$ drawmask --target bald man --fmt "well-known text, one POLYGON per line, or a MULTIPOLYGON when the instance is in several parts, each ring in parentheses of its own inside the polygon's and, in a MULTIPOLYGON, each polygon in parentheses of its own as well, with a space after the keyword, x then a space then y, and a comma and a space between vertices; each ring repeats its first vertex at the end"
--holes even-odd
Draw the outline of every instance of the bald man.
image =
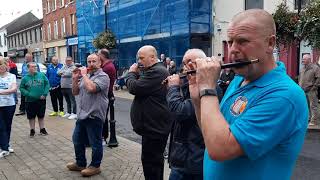
POLYGON ((67 164, 67 168, 71 171, 80 171, 83 176, 92 176, 101 172, 100 167, 103 155, 102 139, 101 138, 103 125, 106 118, 108 103, 108 91, 110 83, 110 80, 108 76, 101 68, 101 61, 98 55, 94 54, 90 54, 87 59, 88 68, 84 67, 74 70, 72 77, 72 91, 73 95, 77 95, 79 100, 77 103, 78 107, 77 115, 78 119, 77 119, 72 139, 73 141, 75 151, 76 161, 67 164), (92 147, 92 160, 88 168, 85 153, 87 143, 92 147))
POLYGON ((318 106, 317 89, 320 85, 320 67, 315 64, 311 62, 311 56, 310 54, 306 54, 302 56, 302 61, 303 67, 300 73, 299 78, 299 85, 301 86, 305 93, 308 99, 308 104, 310 109, 309 111, 310 118, 309 116, 310 121, 309 126, 319 125, 318 118, 319 120, 318 106))
POLYGON ((166 99, 166 92, 167 94, 166 86, 161 82, 169 76, 168 70, 160 63, 158 63, 156 49, 152 46, 148 45, 140 48, 137 54, 138 58, 138 63, 143 66, 139 71, 137 62, 130 67, 126 82, 129 92, 135 96, 131 108, 130 113, 133 130, 138 134, 142 136, 142 153, 141 157, 145 179, 148 180, 163 180, 164 159, 163 155, 169 133, 171 129, 171 121, 166 99))
POLYGON ((296 160, 303 144, 308 120, 308 109, 306 97, 303 91, 287 74, 283 62, 276 62, 273 58, 273 51, 276 41, 275 26, 272 15, 263 10, 253 9, 242 12, 234 17, 229 25, 227 33, 228 39, 229 56, 231 62, 246 61, 253 59, 260 59, 258 63, 233 69, 237 75, 231 83, 220 104, 215 91, 216 85, 221 69, 221 64, 217 58, 204 58, 196 60, 197 73, 189 78, 189 87, 198 122, 203 134, 206 147, 204 158, 204 179, 208 180, 219 179, 227 180, 232 179, 242 180, 259 179, 274 179, 289 180, 294 169, 296 160))

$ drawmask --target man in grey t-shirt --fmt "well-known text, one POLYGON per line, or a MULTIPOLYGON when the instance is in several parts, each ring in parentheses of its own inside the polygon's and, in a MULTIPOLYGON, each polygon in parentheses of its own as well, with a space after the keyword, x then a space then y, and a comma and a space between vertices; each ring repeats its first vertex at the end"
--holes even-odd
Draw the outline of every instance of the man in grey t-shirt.
POLYGON ((72 137, 74 145, 76 158, 76 162, 68 163, 67 168, 72 171, 81 171, 82 176, 90 176, 101 173, 100 166, 103 155, 102 138, 101 139, 102 134, 103 124, 105 119, 108 103, 108 90, 110 82, 108 75, 104 73, 100 67, 102 62, 97 54, 90 54, 87 59, 88 68, 84 67, 75 69, 72 76, 72 93, 79 96, 77 112, 78 119, 72 137), (86 145, 88 140, 90 145, 92 148, 92 160, 89 166, 87 167, 85 152, 86 145))

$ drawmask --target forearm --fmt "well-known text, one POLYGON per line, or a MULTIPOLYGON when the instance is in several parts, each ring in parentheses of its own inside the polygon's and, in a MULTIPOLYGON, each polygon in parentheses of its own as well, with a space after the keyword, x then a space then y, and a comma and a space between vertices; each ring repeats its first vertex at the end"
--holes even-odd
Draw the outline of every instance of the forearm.
POLYGON ((235 138, 232 138, 233 135, 229 129, 229 125, 220 111, 219 102, 218 98, 215 96, 205 96, 201 98, 201 125, 202 133, 204 138, 205 144, 211 157, 217 160, 222 160, 231 159, 239 155, 233 151, 235 151, 234 142, 233 142, 235 138))
POLYGON ((0 95, 6 95, 10 94, 15 93, 17 92, 17 88, 16 83, 15 85, 11 85, 13 86, 9 89, 3 90, 0 91, 0 95))
POLYGON ((72 79, 72 94, 74 95, 78 95, 80 90, 79 87, 78 79, 72 79))
POLYGON ((84 76, 83 75, 83 80, 85 89, 89 92, 94 93, 92 92, 96 92, 96 84, 92 81, 88 78, 90 77, 84 76))

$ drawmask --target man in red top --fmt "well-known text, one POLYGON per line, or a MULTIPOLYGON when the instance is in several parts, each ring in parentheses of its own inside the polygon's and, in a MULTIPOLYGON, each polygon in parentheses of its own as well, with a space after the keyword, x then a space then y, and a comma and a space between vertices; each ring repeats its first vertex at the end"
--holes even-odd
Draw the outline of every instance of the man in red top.
POLYGON ((103 71, 109 76, 110 80, 109 92, 108 93, 109 102, 106 119, 103 129, 103 134, 102 134, 104 141, 108 142, 106 140, 108 137, 109 132, 108 131, 108 113, 110 108, 110 137, 108 145, 110 147, 117 147, 118 143, 115 134, 115 128, 114 111, 114 102, 115 100, 113 92, 113 86, 116 79, 116 70, 114 65, 111 59, 110 58, 110 52, 106 49, 102 49, 98 51, 98 54, 100 58, 102 63, 101 66, 103 71))
POLYGON ((9 72, 17 76, 18 74, 17 67, 15 63, 12 58, 12 56, 9 56, 8 59, 8 61, 7 61, 9 65, 9 72))

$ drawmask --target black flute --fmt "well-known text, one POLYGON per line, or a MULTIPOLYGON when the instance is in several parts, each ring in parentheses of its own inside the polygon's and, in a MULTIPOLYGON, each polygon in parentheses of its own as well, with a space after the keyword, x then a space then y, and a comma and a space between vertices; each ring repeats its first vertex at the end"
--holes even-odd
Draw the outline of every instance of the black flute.
MULTIPOLYGON (((223 64, 221 65, 221 69, 232 68, 240 67, 255 63, 258 63, 259 61, 259 59, 252 59, 254 60, 246 61, 241 60, 237 60, 235 61, 240 61, 242 62, 238 62, 223 64)), ((196 70, 189 70, 191 71, 187 71, 183 73, 179 73, 179 75, 180 79, 184 78, 189 74, 197 73, 196 72, 196 70)), ((166 79, 161 83, 163 84, 167 83, 168 80, 166 79)))

